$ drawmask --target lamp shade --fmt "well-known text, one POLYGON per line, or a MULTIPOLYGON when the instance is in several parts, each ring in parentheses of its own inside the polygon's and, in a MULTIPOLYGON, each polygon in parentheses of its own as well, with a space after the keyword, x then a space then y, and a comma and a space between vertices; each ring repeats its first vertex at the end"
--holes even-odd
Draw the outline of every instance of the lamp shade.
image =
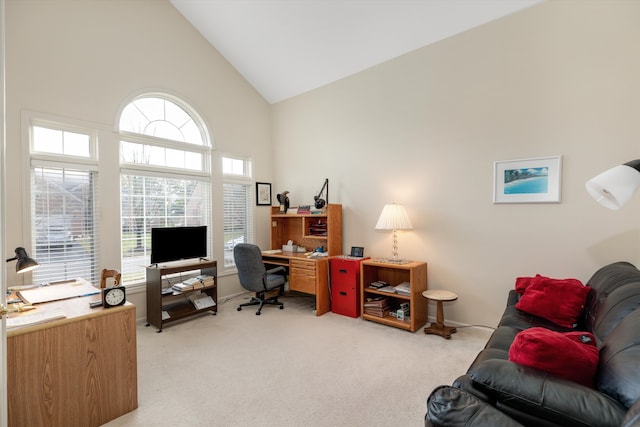
POLYGON ((15 251, 16 256, 5 261, 9 262, 17 259, 16 268, 16 273, 23 273, 34 269, 38 267, 39 265, 33 258, 29 257, 26 251, 23 247, 17 247, 15 251))
POLYGON ((377 222, 375 228, 377 230, 408 230, 413 229, 411 222, 404 206, 393 203, 391 204, 386 204, 383 209, 377 222))
POLYGON ((602 173, 587 181, 586 188, 588 192, 599 204, 613 210, 617 210, 627 203, 632 196, 640 187, 640 159, 628 162, 622 165, 616 166, 602 173))

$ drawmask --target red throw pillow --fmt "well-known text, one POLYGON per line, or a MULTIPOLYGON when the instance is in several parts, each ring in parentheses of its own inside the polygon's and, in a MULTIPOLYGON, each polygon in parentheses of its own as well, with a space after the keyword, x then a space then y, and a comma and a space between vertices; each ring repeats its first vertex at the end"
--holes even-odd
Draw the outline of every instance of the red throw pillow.
POLYGON ((532 277, 520 277, 516 278, 515 287, 516 292, 520 294, 524 294, 525 290, 529 286, 533 279, 537 279, 542 278, 547 279, 549 278, 539 275, 541 274, 536 274, 536 276, 532 277))
POLYGON ((516 363, 541 370, 561 378, 573 381, 593 388, 598 362, 599 355, 593 335, 587 332, 572 332, 562 333, 553 331, 540 327, 533 327, 517 334, 509 350, 509 360, 516 363))
POLYGON ((590 288, 583 285, 578 279, 552 279, 541 276, 537 276, 532 279, 515 307, 527 313, 544 318, 566 328, 575 328, 578 318, 582 312, 590 288))

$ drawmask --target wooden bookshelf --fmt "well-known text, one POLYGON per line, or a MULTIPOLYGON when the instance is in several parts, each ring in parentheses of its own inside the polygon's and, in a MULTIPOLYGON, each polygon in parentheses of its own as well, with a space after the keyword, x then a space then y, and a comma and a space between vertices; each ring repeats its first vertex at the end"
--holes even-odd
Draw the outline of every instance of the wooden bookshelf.
POLYGON ((164 325, 168 323, 186 318, 200 313, 207 312, 217 313, 217 261, 202 260, 197 262, 192 260, 187 262, 176 262, 146 268, 147 326, 154 325, 160 333, 164 325), (208 275, 213 277, 213 285, 201 288, 186 291, 176 295, 172 294, 163 295, 163 280, 167 277, 175 274, 196 275, 208 275), (203 291, 214 300, 215 305, 197 310, 188 298, 191 293, 203 291), (168 317, 163 318, 163 312, 167 313, 168 317))
POLYGON ((427 263, 414 261, 404 264, 396 264, 373 259, 363 261, 360 265, 361 295, 361 312, 364 319, 407 330, 414 332, 426 323, 428 316, 428 301, 422 296, 422 292, 427 290, 427 263), (365 304, 369 298, 374 298, 380 296, 389 298, 391 311, 395 310, 404 302, 409 302, 409 319, 400 320, 388 313, 381 317, 365 313, 365 304), (410 282, 410 295, 405 295, 381 291, 371 288, 370 284, 376 281, 385 281, 391 286, 395 286, 403 282, 410 282))

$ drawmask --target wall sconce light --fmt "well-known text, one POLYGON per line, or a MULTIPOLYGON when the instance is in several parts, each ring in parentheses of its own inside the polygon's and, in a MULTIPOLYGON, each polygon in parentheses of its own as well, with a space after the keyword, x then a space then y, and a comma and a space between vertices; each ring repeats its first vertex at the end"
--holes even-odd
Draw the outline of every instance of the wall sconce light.
POLYGON ((398 258, 397 230, 408 230, 413 229, 411 222, 404 206, 393 203, 391 204, 386 204, 382 211, 375 227, 376 230, 393 230, 393 246, 392 259, 385 260, 388 262, 401 264, 409 262, 398 258))
POLYGON ((618 210, 625 204, 640 187, 640 158, 609 169, 586 182, 586 188, 588 192, 597 202, 603 206, 613 210, 618 210))
POLYGON ((16 273, 22 273, 33 270, 39 266, 39 265, 33 258, 29 257, 26 251, 23 247, 16 247, 15 252, 16 256, 12 258, 6 260, 6 262, 17 260, 16 267, 16 273))

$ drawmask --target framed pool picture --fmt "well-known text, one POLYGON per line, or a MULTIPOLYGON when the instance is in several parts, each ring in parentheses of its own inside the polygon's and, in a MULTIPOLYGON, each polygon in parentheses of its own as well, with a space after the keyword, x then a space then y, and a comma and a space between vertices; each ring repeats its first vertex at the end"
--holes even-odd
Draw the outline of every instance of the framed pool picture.
POLYGON ((561 178, 562 156, 553 156, 536 158, 499 161, 494 162, 494 180, 493 203, 559 203, 561 199, 561 178))

